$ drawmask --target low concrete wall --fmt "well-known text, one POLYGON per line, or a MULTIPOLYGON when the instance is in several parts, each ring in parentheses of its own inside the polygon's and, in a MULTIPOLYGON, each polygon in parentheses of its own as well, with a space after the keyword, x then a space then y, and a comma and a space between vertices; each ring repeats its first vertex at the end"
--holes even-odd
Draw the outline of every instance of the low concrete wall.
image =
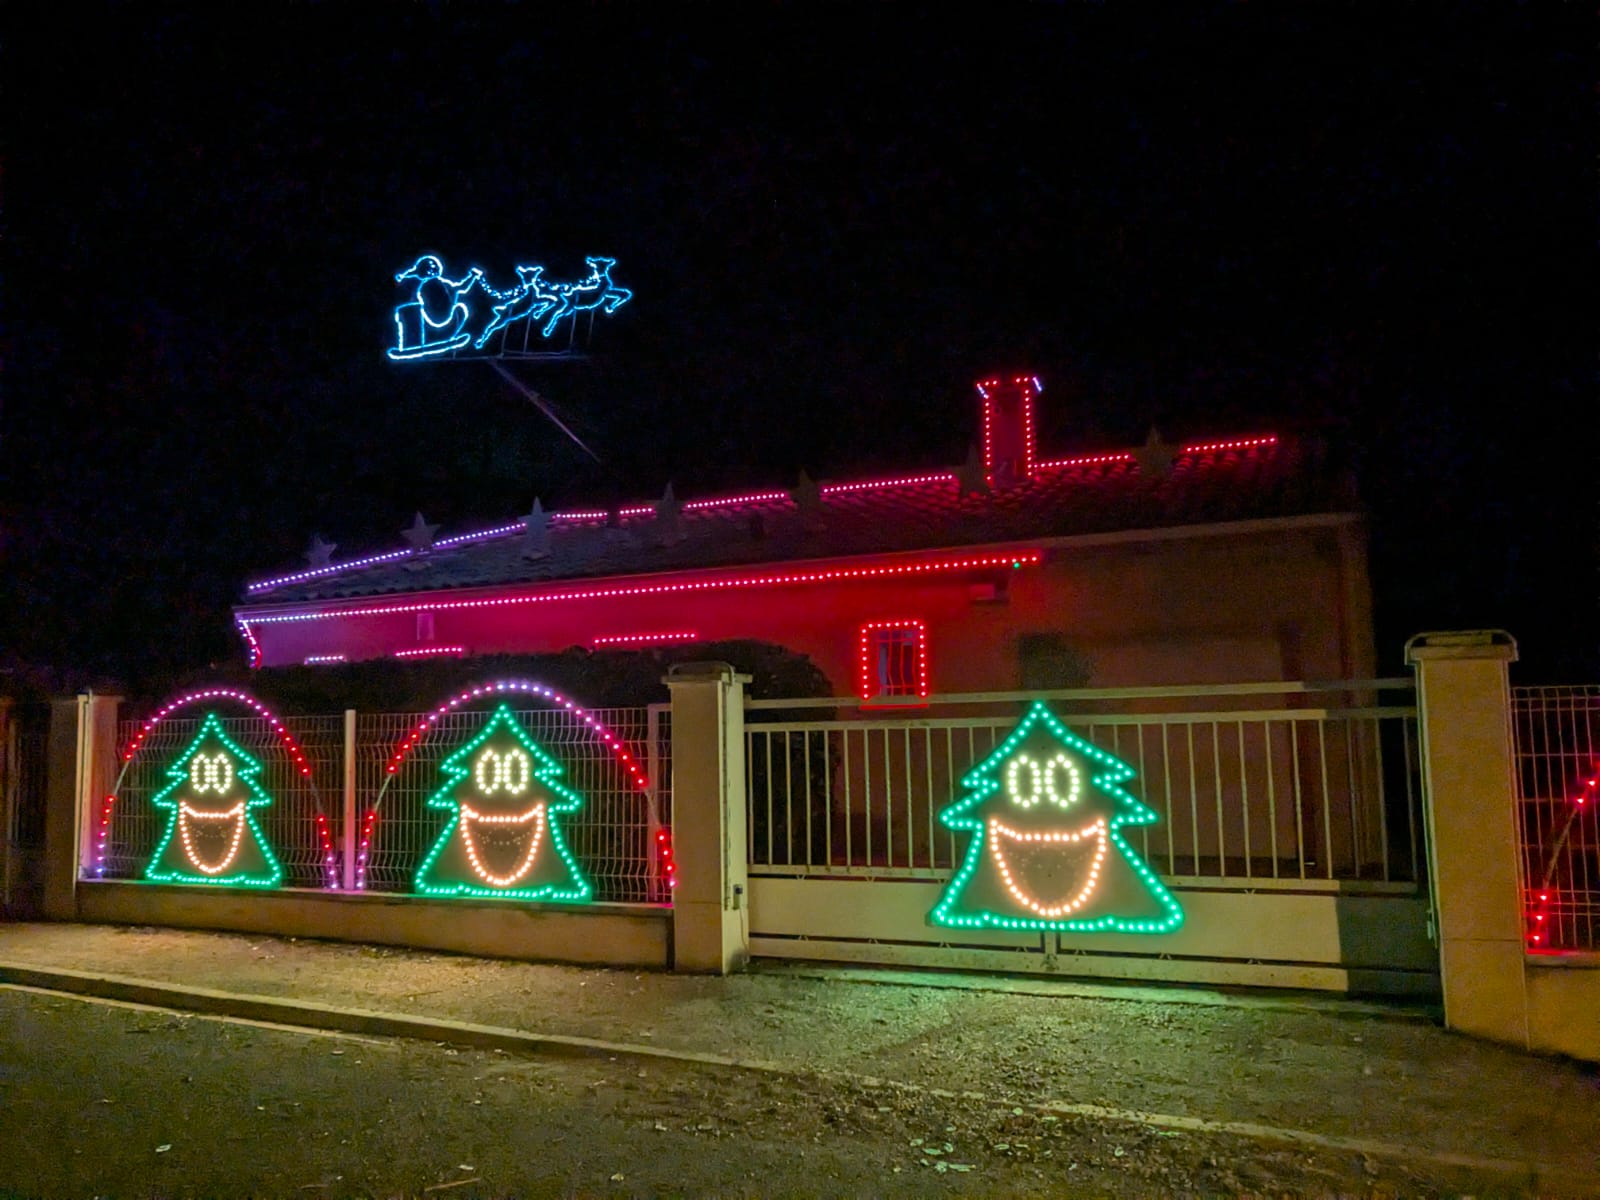
POLYGON ((937 881, 750 877, 752 953, 765 956, 988 970, 1041 971, 1065 975, 1408 995, 1438 994, 1437 955, 1427 937, 1426 900, 1407 891, 1363 892, 1360 885, 1312 891, 1172 889, 1185 911, 1185 924, 1172 934, 1049 934, 947 929, 931 926, 926 918, 943 889, 937 881))
POLYGON ((1530 957, 1527 962, 1525 976, 1528 1016, 1528 1042, 1531 1049, 1559 1053, 1600 1064, 1600 954, 1569 958, 1530 957))
POLYGON ((364 942, 509 958, 631 968, 668 969, 672 962, 672 909, 668 906, 597 904, 569 907, 544 906, 498 901, 442 900, 400 895, 338 893, 303 890, 250 891, 126 882, 84 881, 76 886, 76 919, 98 923, 156 925, 364 942))

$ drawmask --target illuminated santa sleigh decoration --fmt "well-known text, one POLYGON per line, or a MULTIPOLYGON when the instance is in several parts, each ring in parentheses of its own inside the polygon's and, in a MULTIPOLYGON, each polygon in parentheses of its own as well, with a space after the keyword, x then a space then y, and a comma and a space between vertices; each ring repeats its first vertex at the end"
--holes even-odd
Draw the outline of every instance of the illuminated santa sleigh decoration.
POLYGON ((562 358, 576 355, 578 320, 587 313, 590 335, 595 314, 612 315, 632 298, 632 292, 610 279, 615 260, 608 257, 587 257, 588 276, 571 282, 547 281, 543 264, 515 266, 516 284, 502 290, 490 283, 483 269, 474 266, 458 279, 449 278, 442 259, 429 253, 395 276, 395 284, 410 287, 411 297, 394 308, 395 344, 386 351, 394 362, 464 358, 562 358), (568 336, 564 348, 551 341, 566 322, 568 336))
POLYGON ((928 918, 938 926, 1020 931, 1166 933, 1179 929, 1184 917, 1178 902, 1123 836, 1122 828, 1155 823, 1159 816, 1121 787, 1136 775, 1128 764, 1071 732, 1038 700, 1004 741, 962 778, 966 795, 939 814, 947 829, 970 834, 964 858, 928 918))

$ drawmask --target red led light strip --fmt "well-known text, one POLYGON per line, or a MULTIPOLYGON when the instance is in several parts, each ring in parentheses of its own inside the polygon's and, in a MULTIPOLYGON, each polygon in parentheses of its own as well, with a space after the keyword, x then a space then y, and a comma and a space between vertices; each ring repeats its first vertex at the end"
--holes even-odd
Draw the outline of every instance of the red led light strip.
POLYGON ((356 872, 354 884, 357 890, 364 890, 373 831, 377 817, 377 808, 367 809, 364 818, 358 846, 356 872))
MULTIPOLYGON (((212 688, 186 694, 167 704, 146 721, 124 749, 121 759, 125 765, 132 760, 155 727, 171 713, 189 704, 212 699, 232 699, 247 706, 269 722, 303 775, 310 778, 311 769, 299 744, 275 715, 247 693, 228 688, 212 688)), ((117 794, 113 791, 104 798, 96 838, 96 874, 103 877, 110 822, 117 794)), ((323 836, 325 856, 332 852, 332 843, 325 830, 323 836)), ((319 821, 325 819, 318 813, 319 821)))
POLYGON ((860 630, 859 693, 863 702, 881 698, 874 691, 871 664, 872 635, 875 631, 898 630, 914 630, 917 658, 917 698, 926 699, 929 694, 926 627, 924 622, 915 620, 873 622, 863 625, 860 630))
MULTIPOLYGON (((1549 884, 1549 868, 1541 881, 1538 890, 1531 893, 1531 920, 1527 935, 1527 942, 1530 950, 1539 950, 1544 947, 1549 914, 1556 892, 1549 884)), ((1582 783, 1570 801, 1574 809, 1551 857, 1551 863, 1568 836, 1572 822, 1591 799, 1600 793, 1600 770, 1582 783)))
POLYGON ((1267 447, 1277 445, 1278 439, 1275 434, 1255 437, 1202 443, 1187 444, 1181 448, 1180 454, 1189 455, 1223 451, 1267 447))
POLYGON ((623 645, 693 641, 698 639, 699 635, 696 631, 677 631, 672 632, 598 636, 592 639, 592 646, 623 645))
POLYGON ((438 611, 629 596, 715 591, 742 587, 801 585, 839 580, 880 578, 988 567, 1021 567, 1039 564, 1042 556, 1039 551, 1025 551, 1007 555, 988 555, 963 558, 926 560, 910 564, 800 572, 778 572, 765 575, 692 581, 672 584, 644 584, 622 587, 598 588, 489 599, 382 605, 332 611, 239 618, 237 622, 252 645, 254 665, 259 665, 260 650, 250 626, 426 611, 438 611))
POLYGON ((656 841, 661 870, 665 877, 669 891, 677 886, 677 881, 675 873, 675 864, 670 833, 666 828, 657 830, 656 841))
POLYGON ((1066 459, 1043 461, 1036 464, 1038 470, 1043 470, 1132 462, 1136 459, 1132 452, 1115 452, 1096 455, 1080 456, 1066 459))
POLYGON ((464 646, 453 645, 449 646, 425 647, 396 651, 393 656, 397 658, 416 658, 438 656, 453 656, 458 657, 464 655, 466 651, 464 646))

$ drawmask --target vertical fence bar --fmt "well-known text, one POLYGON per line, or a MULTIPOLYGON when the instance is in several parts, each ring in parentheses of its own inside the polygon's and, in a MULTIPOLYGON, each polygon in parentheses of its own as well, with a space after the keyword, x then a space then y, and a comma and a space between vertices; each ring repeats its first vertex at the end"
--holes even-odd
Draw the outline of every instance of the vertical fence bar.
POLYGON ((1317 724, 1318 744, 1318 752, 1321 775, 1321 799, 1324 829, 1323 834, 1323 853, 1325 861, 1325 878, 1333 879, 1333 837, 1331 829, 1331 811, 1326 744, 1326 720, 1319 720, 1317 724))
POLYGON ((1272 757, 1273 740, 1271 734, 1272 722, 1268 720, 1263 723, 1265 746, 1265 758, 1269 815, 1269 843, 1271 859, 1271 878, 1281 878, 1279 855, 1275 777, 1275 772, 1272 757))
POLYGON ((802 732, 802 744, 804 760, 805 799, 804 808, 805 846, 805 862, 808 867, 813 866, 812 843, 812 811, 813 807, 810 738, 813 731, 807 730, 802 732))
POLYGON ((342 798, 341 815, 342 870, 341 881, 344 891, 355 891, 357 882, 357 850, 358 822, 356 777, 357 733, 357 711, 348 708, 343 714, 342 798))
POLYGON ((1252 817, 1249 800, 1248 777, 1249 773, 1246 752, 1246 743, 1243 719, 1236 723, 1240 777, 1240 801, 1242 814, 1244 870, 1245 878, 1253 878, 1253 866, 1251 832, 1252 817))
POLYGON ((883 759, 885 806, 885 865, 891 868, 894 864, 893 813, 893 796, 891 754, 891 729, 887 726, 883 727, 883 759))
POLYGON ((850 728, 842 729, 843 750, 842 757, 844 777, 845 866, 851 867, 855 866, 853 855, 853 820, 851 779, 853 774, 850 757, 850 728))
POLYGON ((1200 842, 1198 820, 1198 793, 1195 763, 1194 734, 1194 723, 1185 723, 1188 767, 1192 843, 1191 847, 1192 875, 1201 875, 1199 855, 1200 842))
POLYGON ((1217 822, 1218 875, 1226 875, 1225 824, 1223 797, 1222 769, 1220 753, 1220 723, 1214 719, 1211 723, 1212 733, 1212 768, 1214 780, 1215 801, 1217 822))
POLYGON ((1411 879, 1421 886, 1425 880, 1422 865, 1421 849, 1418 838, 1416 821, 1418 801, 1413 779, 1414 758, 1411 735, 1413 718, 1402 722, 1403 751, 1405 763, 1403 775, 1405 780, 1409 851, 1410 855, 1411 879))
POLYGON ((1293 794, 1296 822, 1296 841, 1299 876, 1302 880, 1306 878, 1306 856, 1304 818, 1304 801, 1301 778, 1299 732, 1297 719, 1291 718, 1288 723, 1291 737, 1293 772, 1293 794))

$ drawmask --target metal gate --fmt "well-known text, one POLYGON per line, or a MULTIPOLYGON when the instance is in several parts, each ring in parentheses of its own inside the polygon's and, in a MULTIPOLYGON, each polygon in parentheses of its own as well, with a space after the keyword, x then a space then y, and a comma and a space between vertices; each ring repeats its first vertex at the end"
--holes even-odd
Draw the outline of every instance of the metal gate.
POLYGON ((748 702, 746 733, 752 950, 762 954, 937 965, 965 965, 1347 988, 1354 970, 1430 981, 1437 966, 1426 936, 1416 719, 1410 679, 1329 684, 1277 683, 1195 688, 1105 689, 938 697, 914 714, 875 712, 849 700, 748 702), (994 751, 1034 699, 1044 699, 1074 733, 1127 763, 1137 774, 1127 786, 1160 816, 1158 822, 1127 831, 1130 844, 1179 896, 1190 920, 1170 936, 975 933, 933 928, 926 918, 962 849, 938 814, 957 797, 964 773, 994 751))

